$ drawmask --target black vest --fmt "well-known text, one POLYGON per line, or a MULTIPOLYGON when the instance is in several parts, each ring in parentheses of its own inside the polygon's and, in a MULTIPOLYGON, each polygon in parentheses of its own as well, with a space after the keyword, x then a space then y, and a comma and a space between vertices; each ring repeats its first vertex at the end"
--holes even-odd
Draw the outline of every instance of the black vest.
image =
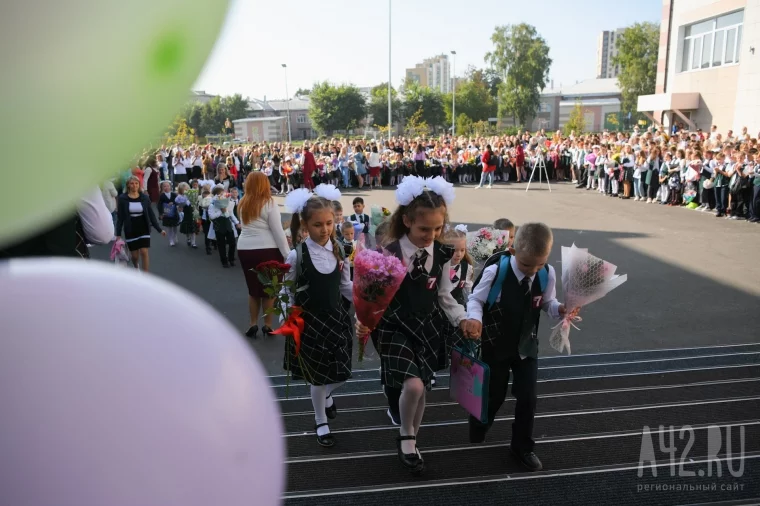
POLYGON ((451 294, 458 303, 466 308, 466 303, 464 291, 464 287, 466 283, 468 272, 470 265, 466 261, 462 260, 459 265, 460 265, 460 269, 459 278, 458 282, 455 284, 451 294))
MULTIPOLYGON (((391 310, 400 315, 430 315, 434 309, 438 296, 438 290, 443 274, 443 267, 453 256, 453 248, 435 241, 433 249, 433 260, 431 270, 427 276, 423 275, 414 280, 407 274, 390 305, 391 310)), ((399 242, 395 241, 388 245, 386 249, 404 262, 408 261, 403 256, 399 242)), ((445 275, 449 275, 448 271, 445 275)))
POLYGON ((542 293, 538 273, 534 276, 530 293, 526 295, 510 265, 509 270, 502 286, 500 300, 491 308, 484 308, 483 327, 483 356, 499 360, 518 357, 520 354, 537 359, 538 349, 537 333, 541 310, 540 304, 536 302, 541 300, 542 293))
POLYGON ((336 267, 332 273, 324 274, 318 271, 311 260, 309 250, 305 243, 301 243, 298 247, 302 248, 301 275, 297 282, 297 287, 308 286, 308 289, 296 293, 296 304, 302 307, 309 313, 331 312, 337 309, 341 303, 340 285, 342 276, 341 267, 341 262, 337 263, 336 267))
POLYGON ((73 218, 69 218, 57 225, 51 227, 44 231, 22 241, 5 247, 0 247, 0 259, 8 258, 52 256, 59 257, 80 257, 84 254, 86 259, 90 256, 85 243, 83 228, 79 219, 76 214, 73 218))

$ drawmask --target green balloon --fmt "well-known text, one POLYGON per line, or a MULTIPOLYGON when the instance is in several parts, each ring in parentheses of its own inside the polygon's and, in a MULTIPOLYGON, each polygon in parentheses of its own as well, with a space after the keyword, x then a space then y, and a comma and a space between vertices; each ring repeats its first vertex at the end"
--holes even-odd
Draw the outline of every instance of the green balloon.
POLYGON ((95 0, 10 0, 5 2, 0 20, 0 51, 3 73, 0 83, 0 120, 3 124, 0 147, 4 155, 0 173, 4 177, 23 175, 34 193, 33 206, 25 187, 10 191, 0 201, 0 245, 31 235, 71 213, 80 197, 108 178, 128 167, 133 157, 147 145, 158 143, 172 119, 189 97, 190 90, 214 44, 227 11, 228 0, 133 0, 118 2, 95 0))

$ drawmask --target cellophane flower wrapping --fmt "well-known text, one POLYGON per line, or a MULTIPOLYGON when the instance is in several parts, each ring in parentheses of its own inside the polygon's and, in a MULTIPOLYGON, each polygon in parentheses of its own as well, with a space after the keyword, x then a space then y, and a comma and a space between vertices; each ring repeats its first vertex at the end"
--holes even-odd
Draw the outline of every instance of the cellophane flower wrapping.
POLYGON ((478 261, 484 261, 494 254, 507 248, 509 241, 509 232, 495 229, 488 227, 484 227, 475 232, 467 232, 467 250, 474 259, 478 261))
MULTIPOLYGON (((408 270, 399 259, 385 251, 372 250, 365 247, 362 241, 358 242, 354 259, 353 299, 357 320, 372 331, 376 327, 402 283, 408 270)), ((363 361, 369 334, 359 338, 359 361, 363 361)))
POLYGON ((560 353, 566 351, 570 355, 570 344, 569 339, 570 327, 574 326, 573 322, 581 320, 577 315, 579 309, 605 296, 611 291, 627 281, 627 275, 616 275, 617 266, 594 256, 589 253, 587 249, 579 248, 574 245, 570 247, 562 247, 561 251, 562 263, 562 285, 565 307, 569 310, 561 322, 553 328, 549 341, 551 346, 560 353))

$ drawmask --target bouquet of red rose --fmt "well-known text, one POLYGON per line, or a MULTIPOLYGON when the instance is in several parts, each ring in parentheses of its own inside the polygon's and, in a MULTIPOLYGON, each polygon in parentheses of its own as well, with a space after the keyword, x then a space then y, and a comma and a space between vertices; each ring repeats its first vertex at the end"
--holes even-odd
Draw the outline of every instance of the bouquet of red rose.
MULTIPOLYGON (((378 251, 367 249, 360 249, 354 259, 353 301, 357 318, 360 323, 372 331, 376 327, 388 306, 401 285, 406 274, 407 269, 397 257, 385 254, 378 251)), ((363 360, 369 333, 359 338, 359 361, 363 360)))
MULTIPOLYGON (((305 374, 305 380, 310 381, 310 374, 303 360, 299 355, 301 343, 301 334, 304 329, 304 321, 301 316, 302 307, 289 305, 291 301, 288 294, 283 292, 282 288, 285 287, 287 291, 294 293, 296 281, 283 280, 283 276, 290 270, 291 265, 272 260, 260 263, 254 270, 263 286, 266 294, 274 299, 274 304, 272 308, 266 310, 266 314, 278 314, 284 323, 271 334, 282 335, 291 341, 295 356, 298 360, 301 371, 305 374)), ((289 390, 290 373, 286 380, 286 398, 289 390)), ((290 354, 286 352, 286 360, 289 360, 290 354)), ((289 364, 286 364, 289 371, 289 364)))

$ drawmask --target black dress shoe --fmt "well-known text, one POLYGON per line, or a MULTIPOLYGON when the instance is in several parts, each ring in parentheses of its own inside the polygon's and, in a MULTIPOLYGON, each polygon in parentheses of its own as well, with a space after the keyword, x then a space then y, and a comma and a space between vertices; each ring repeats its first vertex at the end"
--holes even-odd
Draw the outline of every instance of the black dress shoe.
POLYGON ((226 268, 230 268, 230 267, 229 263, 224 263, 223 262, 222 267, 226 269, 226 268))
MULTIPOLYGON (((332 447, 335 445, 335 441, 334 436, 330 433, 320 436, 317 432, 317 438, 318 444, 324 447, 332 447)), ((320 427, 324 426, 328 426, 328 423, 323 423, 315 426, 315 431, 319 429, 320 427)))
POLYGON ((416 436, 397 436, 397 445, 398 457, 401 463, 414 474, 420 474, 424 468, 424 462, 418 450, 410 454, 403 453, 401 446, 401 442, 405 440, 416 440, 416 436))
POLYGON ((541 462, 535 454, 534 452, 522 452, 516 451, 510 444, 510 451, 515 458, 527 469, 532 472, 541 471, 543 467, 541 462))
POLYGON ((206 248, 206 253, 207 255, 211 255, 212 253, 212 249, 209 247, 206 248))
MULTIPOLYGON (((326 411, 326 416, 330 419, 335 419, 337 415, 337 408, 335 402, 333 398, 333 404, 329 407, 326 408, 325 413, 326 411)), ((331 398, 331 395, 326 398, 331 398)))
POLYGON ((258 330, 258 326, 256 325, 252 325, 254 326, 249 327, 248 331, 244 334, 248 337, 251 338, 256 338, 257 336, 258 330))
POLYGON ((485 441, 486 434, 488 430, 488 426, 483 424, 478 420, 471 416, 470 416, 468 420, 469 430, 469 441, 474 444, 481 443, 485 441))
POLYGON ((266 336, 271 336, 273 332, 273 330, 268 326, 266 325, 262 327, 262 334, 266 336))
POLYGON ((236 264, 235 263, 232 259, 230 262, 229 260, 229 265, 231 268, 235 267, 236 264))
POLYGON ((399 426, 400 424, 400 418, 399 413, 395 412, 393 412, 390 408, 387 410, 387 414, 393 426, 399 426))

